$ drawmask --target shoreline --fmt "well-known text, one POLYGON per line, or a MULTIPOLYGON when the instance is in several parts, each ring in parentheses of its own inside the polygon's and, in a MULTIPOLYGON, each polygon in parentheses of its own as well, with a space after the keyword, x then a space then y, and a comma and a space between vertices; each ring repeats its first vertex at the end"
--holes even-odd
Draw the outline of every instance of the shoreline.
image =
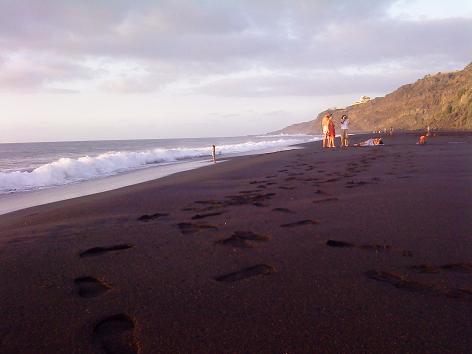
MULTIPOLYGON (((105 192, 159 179, 168 176, 208 166, 213 164, 212 160, 204 159, 196 159, 198 160, 183 161, 175 163, 171 163, 128 171, 108 176, 61 185, 48 187, 36 190, 15 192, 4 194, 0 194, 0 215, 4 215, 16 211, 42 205, 81 197, 105 192)), ((236 157, 257 155, 297 149, 299 145, 290 145, 286 147, 272 148, 236 154, 230 154, 227 156, 219 156, 217 163, 225 162, 236 157)))
POLYGON ((133 185, 155 180, 171 175, 203 167, 213 163, 209 161, 193 161, 185 163, 164 165, 130 171, 119 174, 64 185, 49 187, 43 189, 0 195, 0 215, 4 215, 16 211, 66 200, 78 198, 90 195, 99 194, 133 185))
MULTIPOLYGON (((11 353, 102 353, 105 347, 132 353, 206 353, 210 352, 265 353, 466 352, 472 345, 472 289, 470 285, 472 210, 472 133, 441 134, 422 146, 416 145, 418 134, 384 136, 385 146, 321 150, 321 142, 305 143, 303 149, 233 158, 229 161, 106 192, 25 209, 0 216, 0 280, 0 303, 5 318, 0 324, 0 351, 11 353)), ((351 144, 373 135, 351 137, 351 144)))

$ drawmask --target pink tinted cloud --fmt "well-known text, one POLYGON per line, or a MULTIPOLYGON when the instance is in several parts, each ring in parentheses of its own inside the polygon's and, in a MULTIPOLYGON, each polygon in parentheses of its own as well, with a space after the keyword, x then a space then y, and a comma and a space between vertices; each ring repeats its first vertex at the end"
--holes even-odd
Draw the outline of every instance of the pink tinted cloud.
MULTIPOLYGON (((412 65, 428 71, 441 70, 460 65, 472 59, 472 18, 441 20, 409 21, 388 17, 388 10, 395 0, 286 1, 282 0, 240 1, 222 1, 216 0, 193 2, 180 0, 144 1, 118 0, 46 1, 36 0, 22 1, 0 0, 0 46, 7 61, 0 63, 0 89, 39 90, 53 83, 84 79, 96 82, 99 73, 83 66, 84 57, 112 61, 130 60, 140 64, 150 74, 142 77, 119 75, 99 84, 100 89, 116 92, 147 92, 160 89, 163 85, 187 78, 198 81, 216 73, 223 75, 258 67, 289 74, 292 87, 287 90, 293 93, 306 94, 308 86, 303 70, 318 70, 333 73, 346 66, 365 66, 391 62, 403 63, 406 73, 412 65), (16 53, 28 53, 28 60, 16 61, 16 53)), ((379 88, 388 79, 374 80, 367 76, 357 78, 364 84, 344 82, 344 90, 353 90, 372 84, 379 88)), ((267 94, 280 92, 280 78, 264 79, 267 94)), ((228 92, 246 94, 247 89, 235 83, 228 92)), ((207 92, 214 90, 208 87, 207 92)))

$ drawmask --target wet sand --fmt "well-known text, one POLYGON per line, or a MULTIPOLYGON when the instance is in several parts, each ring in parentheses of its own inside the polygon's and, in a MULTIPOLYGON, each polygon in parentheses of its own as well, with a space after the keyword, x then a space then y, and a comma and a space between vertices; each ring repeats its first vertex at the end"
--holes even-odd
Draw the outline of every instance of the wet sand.
MULTIPOLYGON (((418 135, 406 134, 384 137, 386 146, 322 150, 319 142, 304 145, 305 149, 236 158, 222 163, 117 190, 32 208, 0 216, 0 353, 424 353, 468 353, 472 343, 472 134, 450 133, 431 138, 426 146, 415 145, 418 135)), ((362 136, 351 137, 351 143, 359 142, 362 136)))

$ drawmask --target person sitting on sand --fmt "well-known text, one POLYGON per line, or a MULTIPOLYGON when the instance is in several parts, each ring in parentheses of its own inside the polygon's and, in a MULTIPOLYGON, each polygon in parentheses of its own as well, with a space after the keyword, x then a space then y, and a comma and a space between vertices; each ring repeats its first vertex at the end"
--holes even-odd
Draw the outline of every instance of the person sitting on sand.
POLYGON ((426 144, 427 137, 426 135, 422 135, 421 137, 420 135, 419 142, 418 140, 417 144, 422 145, 426 144))
POLYGON ((381 137, 377 138, 371 138, 365 141, 354 145, 354 146, 358 147, 369 146, 383 145, 384 144, 381 137))
POLYGON ((334 142, 335 136, 335 126, 331 115, 329 116, 328 127, 328 147, 330 148, 334 148, 336 147, 334 142))
POLYGON ((328 127, 329 123, 330 113, 328 112, 322 119, 322 125, 323 143, 323 148, 329 147, 328 140, 328 127))

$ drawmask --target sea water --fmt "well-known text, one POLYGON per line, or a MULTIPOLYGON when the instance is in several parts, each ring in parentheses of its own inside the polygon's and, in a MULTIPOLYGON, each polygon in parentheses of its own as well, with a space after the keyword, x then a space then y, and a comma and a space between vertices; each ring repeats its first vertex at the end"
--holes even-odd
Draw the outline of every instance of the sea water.
POLYGON ((101 141, 61 142, 23 143, 0 144, 0 214, 23 208, 100 192, 150 180, 178 172, 203 166, 211 163, 211 145, 215 144, 217 157, 220 160, 234 156, 272 152, 290 148, 294 145, 321 139, 317 136, 301 135, 264 135, 258 136, 214 138, 101 141))

